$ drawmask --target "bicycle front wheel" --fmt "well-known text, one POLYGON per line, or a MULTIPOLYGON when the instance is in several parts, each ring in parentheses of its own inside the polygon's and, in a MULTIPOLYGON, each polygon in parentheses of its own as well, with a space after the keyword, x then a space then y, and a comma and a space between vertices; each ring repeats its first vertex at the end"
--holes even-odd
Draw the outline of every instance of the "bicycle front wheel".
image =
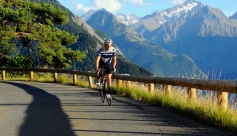
MULTIPOLYGON (((103 88, 106 94, 107 94, 109 90, 107 89, 109 89, 108 86, 107 82, 109 81, 105 80, 104 81, 104 87, 103 88)), ((106 95, 106 100, 109 106, 111 105, 111 99, 107 98, 107 97, 106 95)))
POLYGON ((102 103, 104 103, 105 97, 105 96, 104 83, 103 85, 102 83, 103 87, 101 88, 100 89, 100 94, 102 103))
POLYGON ((110 107, 111 105, 111 99, 109 99, 106 97, 107 102, 110 107))

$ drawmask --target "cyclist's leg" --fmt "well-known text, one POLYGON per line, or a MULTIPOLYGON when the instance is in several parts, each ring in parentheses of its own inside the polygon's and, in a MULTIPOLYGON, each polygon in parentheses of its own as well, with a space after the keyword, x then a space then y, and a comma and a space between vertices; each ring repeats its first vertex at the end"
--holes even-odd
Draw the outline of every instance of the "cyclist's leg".
POLYGON ((109 63, 107 64, 106 64, 104 68, 106 69, 106 73, 105 71, 106 75, 107 81, 107 90, 106 88, 107 92, 106 91, 107 95, 108 93, 107 98, 111 99, 111 79, 113 71, 112 69, 112 65, 113 64, 109 63))
POLYGON ((106 64, 106 77, 108 81, 108 94, 111 94, 111 90, 112 78, 113 69, 112 68, 112 64, 108 64, 107 66, 106 64))
MULTIPOLYGON (((97 74, 97 75, 96 79, 97 77, 97 81, 96 85, 99 92, 100 92, 99 88, 100 90, 100 80, 102 76, 102 72, 100 70, 97 74)), ((103 65, 99 64, 99 70, 103 67, 101 66, 103 65)))
POLYGON ((108 83, 107 81, 108 85, 108 92, 106 93, 111 94, 111 82, 112 78, 111 80, 112 74, 106 74, 106 76, 108 83))

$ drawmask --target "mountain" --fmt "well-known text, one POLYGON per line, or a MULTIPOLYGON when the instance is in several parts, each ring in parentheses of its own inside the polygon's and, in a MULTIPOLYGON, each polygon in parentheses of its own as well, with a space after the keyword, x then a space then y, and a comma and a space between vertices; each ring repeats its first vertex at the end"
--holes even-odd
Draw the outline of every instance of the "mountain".
POLYGON ((90 9, 87 13, 79 17, 86 21, 87 20, 91 17, 90 16, 96 12, 96 10, 90 9))
POLYGON ((205 77, 205 75, 187 55, 181 55, 177 56, 167 51, 162 47, 158 44, 147 41, 144 37, 137 32, 131 27, 124 24, 118 21, 117 17, 110 13, 106 11, 100 11, 94 13, 86 22, 95 29, 103 32, 111 38, 112 38, 114 42, 121 50, 126 58, 138 65, 143 67, 153 72, 157 76, 161 76, 184 77, 205 77))
MULTIPOLYGON (((66 31, 75 35, 79 36, 79 37, 76 43, 68 46, 68 48, 77 49, 81 51, 83 51, 87 50, 88 52, 87 57, 82 61, 84 62, 77 63, 73 63, 73 64, 72 68, 77 70, 88 71, 94 71, 94 64, 96 56, 97 50, 101 47, 103 46, 103 39, 108 36, 106 35, 100 31, 95 30, 89 25, 81 18, 75 15, 66 8, 60 4, 57 0, 30 0, 33 2, 44 3, 48 3, 54 5, 54 7, 58 7, 69 12, 68 16, 69 18, 69 23, 65 25, 61 26, 57 26, 58 28, 66 31)), ((117 55, 118 62, 117 69, 118 73, 125 74, 129 74, 139 76, 153 76, 153 73, 144 68, 137 65, 125 58, 123 54, 118 47, 114 44, 113 46, 118 50, 118 57, 117 55)))
POLYGON ((89 19, 90 19, 91 15, 95 13, 96 12, 103 11, 107 11, 108 12, 106 9, 102 8, 103 9, 95 10, 91 9, 85 14, 79 17, 86 21, 89 19))
POLYGON ((139 21, 140 20, 139 17, 134 14, 132 14, 128 16, 124 14, 118 14, 117 17, 118 21, 126 25, 128 25, 133 24, 139 21))
MULTIPOLYGON (((237 23, 233 16, 229 18, 225 16, 221 10, 217 8, 213 8, 209 6, 204 6, 199 2, 192 0, 188 0, 182 5, 177 5, 180 7, 187 7, 193 5, 187 10, 181 10, 176 7, 170 9, 164 10, 168 13, 167 11, 173 11, 170 13, 176 13, 171 15, 170 15, 168 19, 163 16, 161 16, 165 18, 165 23, 160 24, 158 27, 150 31, 150 27, 144 27, 151 24, 145 24, 142 18, 144 28, 142 29, 146 29, 146 33, 142 33, 137 29, 139 33, 143 35, 146 39, 153 42, 158 43, 167 50, 177 55, 186 54, 200 67, 202 71, 209 75, 209 78, 215 78, 220 76, 221 79, 233 79, 237 77, 237 65, 235 61, 237 60, 237 56, 235 52, 237 51, 237 23)), ((163 15, 164 11, 155 13, 158 15, 163 15)), ((152 13, 149 17, 155 19, 152 13)))
MULTIPOLYGON (((118 21, 119 21, 124 24, 126 25, 130 25, 135 23, 139 21, 140 19, 139 17, 134 14, 128 15, 122 14, 118 14, 117 17, 118 21)), ((88 12, 81 16, 79 17, 86 21, 89 20, 92 15, 97 12, 104 11, 109 12, 105 9, 103 8, 98 10, 94 10, 92 9, 88 11, 88 12)))
POLYGON ((232 19, 236 19, 237 21, 237 10, 233 15, 228 18, 232 19))
POLYGON ((190 11, 194 11, 198 8, 201 8, 203 5, 199 2, 197 2, 193 0, 188 0, 182 5, 176 5, 175 7, 164 10, 160 12, 158 10, 153 13, 149 15, 147 15, 140 19, 140 21, 131 25, 136 31, 142 34, 152 31, 158 28, 170 20, 176 20, 176 19, 185 17, 190 11))

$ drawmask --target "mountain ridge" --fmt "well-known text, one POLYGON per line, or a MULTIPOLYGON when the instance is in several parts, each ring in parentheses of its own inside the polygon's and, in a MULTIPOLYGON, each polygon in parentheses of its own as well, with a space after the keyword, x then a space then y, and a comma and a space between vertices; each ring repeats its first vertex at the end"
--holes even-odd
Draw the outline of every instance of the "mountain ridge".
POLYGON ((232 16, 228 17, 218 8, 213 8, 207 5, 205 7, 202 3, 195 0, 188 0, 184 2, 184 3, 159 12, 158 10, 149 15, 147 15, 142 18, 137 22, 133 24, 128 25, 138 32, 143 37, 147 40, 153 42, 157 43, 165 49, 178 56, 183 54, 187 54, 206 74, 209 74, 209 78, 213 78, 209 73, 222 73, 222 79, 235 79, 234 73, 237 73, 237 65, 235 65, 235 61, 237 57, 233 51, 237 51, 237 42, 236 38, 237 34, 237 11, 232 16), (178 7, 182 7, 182 10, 178 11, 178 7), (234 76, 224 76, 227 75, 231 75, 232 72, 234 76))
MULTIPOLYGON (((136 64, 145 68, 153 72, 157 76, 183 76, 188 77, 195 76, 200 74, 202 77, 206 77, 199 68, 192 62, 188 63, 191 68, 186 67, 182 72, 178 71, 185 67, 175 62, 175 67, 173 67, 174 60, 178 57, 163 49, 160 45, 147 41, 145 38, 130 27, 118 21, 116 17, 112 14, 108 12, 102 11, 93 14, 89 20, 86 22, 95 29, 102 31, 107 35, 113 39, 113 40, 118 46, 124 54, 126 58, 127 58, 136 64), (192 71, 193 69, 197 69, 197 71, 192 71), (191 74, 193 75, 188 75, 191 74)), ((188 59, 187 56, 183 58, 188 59)))
MULTIPOLYGON (((231 73, 236 73, 237 65, 235 65, 235 61, 237 57, 233 51, 237 51, 236 41, 237 32, 236 21, 229 18, 225 16, 221 10, 208 6, 204 6, 201 8, 197 9, 184 17, 175 20, 171 20, 162 25, 163 26, 152 31, 148 32, 143 35, 146 39, 160 44, 166 49, 177 55, 186 54, 191 57, 194 61, 206 74, 215 73, 222 73, 221 79, 235 79, 236 75, 233 74, 230 78, 231 73)), ((208 78, 213 78, 210 74, 208 78)))

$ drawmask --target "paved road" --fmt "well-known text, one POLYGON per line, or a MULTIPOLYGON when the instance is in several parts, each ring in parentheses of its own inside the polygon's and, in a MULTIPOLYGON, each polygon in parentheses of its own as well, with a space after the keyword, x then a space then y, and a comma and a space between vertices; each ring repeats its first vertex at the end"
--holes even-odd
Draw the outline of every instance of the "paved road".
POLYGON ((50 83, 24 82, 2 82, 0 84, 0 136, 91 136, 106 135, 110 136, 133 135, 164 135, 168 136, 173 135, 177 136, 179 135, 183 136, 196 135, 207 136, 211 135, 216 136, 231 135, 217 129, 211 128, 174 114, 162 109, 144 104, 125 98, 114 95, 114 99, 111 106, 101 103, 98 93, 94 90, 72 86, 50 83))

